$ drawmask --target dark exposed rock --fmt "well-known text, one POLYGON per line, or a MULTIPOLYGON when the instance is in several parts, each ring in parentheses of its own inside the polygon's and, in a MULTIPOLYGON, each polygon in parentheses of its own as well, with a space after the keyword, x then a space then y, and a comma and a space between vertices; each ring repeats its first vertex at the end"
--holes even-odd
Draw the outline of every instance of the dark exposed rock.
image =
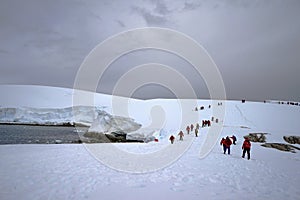
POLYGON ((240 126, 240 128, 247 129, 251 129, 249 127, 245 126, 240 126))
POLYGON ((265 135, 269 134, 267 133, 249 133, 249 135, 243 136, 245 137, 243 138, 248 137, 248 139, 252 142, 257 142, 262 143, 266 142, 266 137, 265 135))
POLYGON ((80 139, 76 140, 70 142, 72 143, 77 144, 82 144, 84 142, 80 139))
POLYGON ((83 136, 89 139, 91 139, 87 142, 98 143, 109 143, 111 142, 109 138, 104 134, 103 133, 89 132, 85 132, 83 136))
POLYGON ((266 144, 262 144, 261 146, 269 148, 273 148, 277 149, 281 151, 285 151, 295 153, 297 152, 294 150, 300 150, 300 148, 297 147, 289 144, 277 143, 264 143, 266 144))
POLYGON ((109 133, 103 134, 105 133, 90 132, 86 132, 83 136, 88 139, 83 141, 85 142, 88 143, 111 143, 124 142, 122 143, 135 142, 142 143, 145 141, 130 139, 126 139, 126 133, 122 131, 117 131, 109 133))
POLYGON ((116 131, 109 133, 113 135, 116 137, 125 137, 126 138, 127 133, 126 133, 123 131, 116 131))
POLYGON ((287 142, 291 144, 300 144, 300 137, 298 136, 283 136, 283 139, 287 142))
POLYGON ((120 135, 118 136, 114 134, 110 133, 104 135, 112 142, 126 142, 126 134, 124 135, 120 135))

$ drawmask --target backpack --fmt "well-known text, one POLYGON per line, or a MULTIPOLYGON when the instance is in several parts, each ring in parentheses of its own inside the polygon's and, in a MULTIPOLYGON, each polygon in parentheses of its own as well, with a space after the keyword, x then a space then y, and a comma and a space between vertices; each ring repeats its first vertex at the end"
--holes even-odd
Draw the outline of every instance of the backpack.
POLYGON ((245 140, 243 146, 245 148, 250 148, 251 146, 251 144, 249 140, 245 140))

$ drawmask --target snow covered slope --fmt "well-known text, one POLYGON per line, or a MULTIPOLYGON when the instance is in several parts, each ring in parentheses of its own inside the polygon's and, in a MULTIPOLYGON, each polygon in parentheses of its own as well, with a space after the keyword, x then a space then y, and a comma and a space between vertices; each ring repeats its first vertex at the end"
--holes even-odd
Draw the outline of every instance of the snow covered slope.
MULTIPOLYGON (((197 106, 204 106, 205 110, 194 111, 194 103, 188 104, 192 106, 183 113, 177 100, 153 100, 147 101, 129 100, 128 107, 129 116, 143 126, 142 130, 162 128, 152 133, 160 137, 158 142, 154 142, 138 144, 112 144, 121 154, 113 154, 109 151, 91 151, 96 148, 102 150, 111 150, 112 146, 107 144, 39 145, 0 145, 0 157, 1 161, 0 172, 0 199, 121 199, 126 200, 141 199, 145 200, 182 199, 196 200, 201 199, 299 199, 300 194, 299 187, 300 173, 299 168, 300 152, 292 153, 265 148, 256 143, 252 143, 251 160, 241 159, 243 136, 253 132, 266 132, 267 142, 280 142, 284 143, 283 136, 288 135, 300 136, 299 126, 300 106, 295 106, 253 102, 227 101, 222 103, 225 109, 225 116, 219 124, 213 123, 211 128, 205 127, 200 129, 198 138, 194 137, 194 132, 185 136, 183 141, 179 141, 177 137, 178 130, 189 124, 197 122, 185 115, 196 115, 199 121, 215 116, 209 106, 215 103, 208 100, 197 100, 197 106), (199 156, 201 151, 211 134, 211 129, 222 124, 221 131, 210 152, 204 158, 199 156), (224 155, 221 147, 218 143, 221 138, 233 134, 237 136, 237 145, 231 147, 231 155, 224 155), (182 153, 166 165, 165 161, 183 149, 182 153), (174 134, 177 138, 172 146, 168 140, 169 134, 174 134), (124 170, 113 168, 108 162, 124 167, 124 170), (126 173, 126 169, 135 170, 140 173, 126 173), (100 161, 97 153, 106 156, 100 161), (147 173, 141 173, 143 167, 147 173), (151 155, 160 156, 157 159, 151 155), (131 158, 142 158, 136 160, 131 158)), ((63 108, 72 105, 65 102, 58 107, 60 94, 67 94, 58 92, 55 99, 57 102, 48 102, 39 95, 30 98, 38 102, 38 108, 63 108)), ((103 95, 102 99, 95 98, 98 106, 105 106, 105 111, 110 114, 119 113, 114 111, 108 96, 103 95)), ((20 108, 26 106, 34 107, 29 101, 21 102, 0 101, 1 107, 11 107, 20 108)), ((53 87, 48 94, 55 93, 53 87)))

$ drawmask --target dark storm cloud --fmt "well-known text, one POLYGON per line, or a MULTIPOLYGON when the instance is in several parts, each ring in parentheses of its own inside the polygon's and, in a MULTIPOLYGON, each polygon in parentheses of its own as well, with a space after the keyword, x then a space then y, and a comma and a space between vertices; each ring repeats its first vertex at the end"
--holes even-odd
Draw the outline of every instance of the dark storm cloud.
MULTIPOLYGON (((244 98, 252 100, 277 99, 300 101, 298 92, 300 85, 299 77, 300 71, 300 42, 299 38, 300 32, 300 1, 294 0, 285 1, 281 0, 265 0, 247 1, 243 0, 185 1, 157 0, 113 1, 49 0, 26 0, 21 2, 16 0, 2 0, 0 4, 0 84, 31 84, 46 85, 72 88, 78 68, 90 51, 98 44, 114 34, 134 28, 139 28, 147 26, 155 26, 174 29, 188 35, 204 46, 219 68, 225 84, 228 99, 239 99, 244 98)), ((175 56, 157 51, 142 51, 126 55, 113 63, 99 84, 98 88, 100 92, 110 93, 116 82, 120 77, 134 66, 149 62, 158 62, 171 66, 188 78, 200 98, 210 98, 202 76, 197 75, 190 64, 175 56)), ((150 98, 152 93, 154 97, 173 97, 171 93, 163 88, 157 89, 158 86, 146 86, 136 92, 134 97, 150 98)))

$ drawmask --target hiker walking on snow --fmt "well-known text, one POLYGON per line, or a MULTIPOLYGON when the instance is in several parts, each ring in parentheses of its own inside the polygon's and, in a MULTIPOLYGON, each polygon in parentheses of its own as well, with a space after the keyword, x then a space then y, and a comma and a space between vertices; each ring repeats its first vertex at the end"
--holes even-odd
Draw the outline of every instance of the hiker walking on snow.
POLYGON ((236 144, 237 138, 235 137, 237 136, 232 135, 231 139, 232 137, 232 142, 235 146, 236 144))
POLYGON ((246 157, 245 156, 246 151, 247 153, 247 157, 249 161, 250 157, 250 153, 251 145, 250 141, 248 137, 245 137, 245 139, 242 146, 243 151, 242 158, 246 157))
POLYGON ((220 142, 220 145, 224 145, 225 141, 225 138, 223 137, 220 142))
POLYGON ((182 131, 180 131, 178 135, 180 136, 179 140, 183 140, 183 137, 184 135, 182 131))
POLYGON ((188 135, 190 131, 190 127, 188 125, 186 128, 187 133, 188 135))
POLYGON ((196 129, 199 129, 200 127, 199 123, 196 123, 196 129))
POLYGON ((198 137, 198 129, 196 127, 195 132, 195 136, 198 137))
POLYGON ((223 145, 223 149, 225 155, 227 150, 228 150, 228 155, 230 155, 230 146, 232 143, 229 137, 227 135, 226 139, 222 138, 222 141, 221 139, 220 145, 223 145))
POLYGON ((172 143, 173 145, 175 138, 172 134, 169 139, 171 141, 171 145, 172 143))
POLYGON ((194 127, 194 125, 192 124, 190 125, 191 129, 191 133, 193 131, 194 127))

